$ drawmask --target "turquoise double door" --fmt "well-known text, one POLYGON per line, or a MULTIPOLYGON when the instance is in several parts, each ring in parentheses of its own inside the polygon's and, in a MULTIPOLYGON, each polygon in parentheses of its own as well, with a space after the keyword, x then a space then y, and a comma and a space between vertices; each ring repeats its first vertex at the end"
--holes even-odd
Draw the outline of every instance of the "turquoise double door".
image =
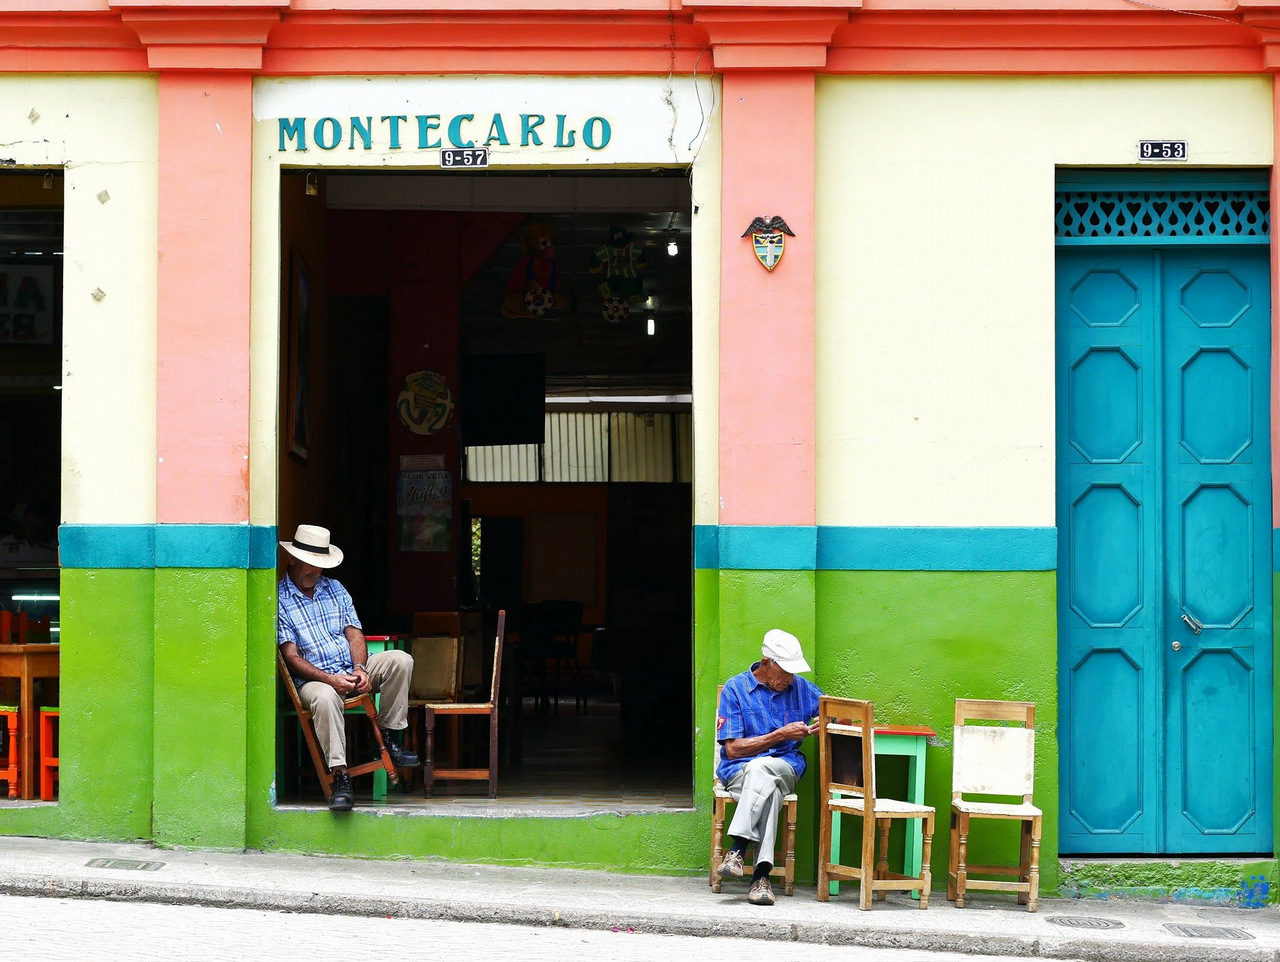
POLYGON ((1270 284, 1267 246, 1223 245, 1155 247, 1121 246, 1059 247, 1057 294, 1059 633, 1061 840, 1062 853, 1268 854, 1272 849, 1272 521, 1270 423, 1270 284))

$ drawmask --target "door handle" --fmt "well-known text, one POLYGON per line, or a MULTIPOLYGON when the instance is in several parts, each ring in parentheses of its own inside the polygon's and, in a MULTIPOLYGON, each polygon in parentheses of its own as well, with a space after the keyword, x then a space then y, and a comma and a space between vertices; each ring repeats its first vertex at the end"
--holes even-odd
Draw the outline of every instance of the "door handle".
POLYGON ((1184 612, 1181 616, 1181 620, 1192 630, 1195 635, 1201 634, 1204 625, 1188 613, 1184 612))
POLYGON ((1171 646, 1174 651, 1180 651, 1182 647, 1180 641, 1173 641, 1171 646))

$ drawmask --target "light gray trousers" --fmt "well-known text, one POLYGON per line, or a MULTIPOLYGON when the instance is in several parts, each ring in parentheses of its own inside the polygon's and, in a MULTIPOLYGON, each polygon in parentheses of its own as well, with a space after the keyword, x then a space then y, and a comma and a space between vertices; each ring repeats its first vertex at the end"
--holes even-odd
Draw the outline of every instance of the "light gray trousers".
POLYGON ((744 838, 755 843, 756 863, 766 862, 773 866, 778 820, 783 808, 783 797, 793 791, 799 779, 795 770, 786 760, 772 756, 761 756, 753 759, 728 781, 725 787, 738 803, 727 832, 730 837, 744 838))
MULTIPOLYGON (((405 651, 390 650, 370 655, 366 664, 373 691, 381 694, 378 722, 383 729, 402 730, 407 726, 407 698, 413 663, 412 657, 405 651)), ((308 681, 297 689, 303 706, 312 713, 317 740, 330 769, 346 766, 346 746, 343 699, 332 686, 324 682, 308 681)))

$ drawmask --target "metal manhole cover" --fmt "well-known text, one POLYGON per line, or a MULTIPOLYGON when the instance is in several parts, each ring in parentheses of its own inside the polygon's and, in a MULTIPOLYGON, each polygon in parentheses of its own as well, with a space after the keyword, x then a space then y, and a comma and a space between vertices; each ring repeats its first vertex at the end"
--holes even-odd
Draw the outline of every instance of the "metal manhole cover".
POLYGON ((119 858, 95 858, 86 863, 87 867, 140 871, 155 871, 164 866, 165 863, 157 861, 148 861, 119 858))
POLYGON ((1112 919, 1092 917, 1057 916, 1047 917, 1047 921, 1059 926, 1083 929, 1118 929, 1124 927, 1124 923, 1112 919))
POLYGON ((1243 930, 1235 928, 1174 923, 1165 923, 1164 927, 1177 935, 1189 938, 1221 939, 1230 940, 1252 940, 1254 936, 1243 930))

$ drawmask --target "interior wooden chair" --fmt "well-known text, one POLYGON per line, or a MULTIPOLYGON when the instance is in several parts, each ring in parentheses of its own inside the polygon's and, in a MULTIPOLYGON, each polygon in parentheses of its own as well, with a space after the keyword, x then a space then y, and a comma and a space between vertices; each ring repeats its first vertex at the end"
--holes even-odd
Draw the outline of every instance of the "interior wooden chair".
MULTIPOLYGON (((721 748, 718 738, 713 737, 712 769, 713 773, 713 799, 709 882, 713 893, 720 893, 722 879, 718 872, 724 854, 723 841, 728 805, 736 803, 731 794, 715 774, 721 760, 721 748)), ((785 895, 791 897, 794 893, 795 845, 798 799, 797 794, 791 793, 784 796, 785 822, 778 834, 779 845, 784 854, 781 866, 775 862, 769 877, 782 879, 785 895)), ((719 704, 723 686, 717 688, 716 715, 718 720, 719 704)), ((754 861, 754 854, 749 849, 747 863, 754 861)), ((750 873, 743 876, 750 883, 750 873)))
MULTIPOLYGON (((462 687, 462 642, 459 637, 447 635, 430 635, 412 639, 409 650, 414 660, 408 695, 409 727, 412 748, 421 755, 425 752, 425 731, 424 727, 425 707, 429 704, 452 703, 459 701, 462 687)), ((450 727, 451 749, 451 763, 455 768, 459 749, 459 724, 456 718, 450 727)))
POLYGON ((829 899, 829 879, 859 881, 860 909, 870 910, 874 896, 884 900, 886 891, 919 891, 919 909, 927 909, 931 882, 930 860, 935 822, 935 808, 877 796, 875 781, 873 703, 865 701, 824 696, 820 699, 819 720, 820 821, 817 896, 821 902, 829 899), (890 872, 888 865, 889 832, 894 819, 923 819, 921 876, 912 877, 890 872), (837 812, 862 818, 861 863, 857 868, 829 860, 833 815, 837 812), (879 861, 876 860, 875 843, 878 830, 880 841, 879 861))
POLYGON ((955 712, 951 816, 947 898, 963 908, 966 889, 1018 892, 1018 904, 1026 904, 1030 913, 1038 908, 1039 858, 1043 812, 1032 804, 1034 775, 1034 703, 1022 702, 956 699, 955 712), (1005 820, 1020 822, 1021 836, 1019 867, 967 864, 970 818, 1005 820), (966 795, 1022 796, 1021 804, 965 799, 966 795), (1015 878, 1011 881, 971 878, 973 873, 1015 878), (1015 727, 969 724, 974 721, 1016 723, 1015 727))
MULTIPOLYGON (((420 706, 424 714, 425 740, 425 753, 423 757, 424 793, 430 798, 435 780, 468 780, 488 782, 488 794, 491 799, 496 795, 498 751, 498 705, 506 615, 505 610, 499 610, 497 623, 489 700, 484 702, 423 702, 420 706), (435 721, 438 716, 452 716, 456 718, 489 715, 489 764, 487 768, 436 767, 434 756, 434 739, 435 721)), ((458 765, 455 757, 453 764, 458 765)))
MULTIPOLYGON (((277 663, 278 671, 296 714, 326 800, 331 797, 333 779, 316 737, 312 713, 303 706, 283 656, 277 647, 277 663)), ((377 710, 371 693, 367 693, 344 699, 344 711, 350 709, 361 709, 368 718, 379 753, 379 759, 355 765, 348 765, 348 772, 352 778, 382 768, 386 770, 390 782, 394 784, 398 781, 397 771, 387 751, 377 720, 377 710)))

